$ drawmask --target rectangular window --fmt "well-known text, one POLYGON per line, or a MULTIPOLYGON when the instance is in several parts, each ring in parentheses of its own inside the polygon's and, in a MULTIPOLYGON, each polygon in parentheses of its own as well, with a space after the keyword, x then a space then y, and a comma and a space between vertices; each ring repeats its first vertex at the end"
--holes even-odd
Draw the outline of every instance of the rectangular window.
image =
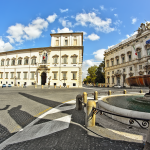
POLYGON ((1 66, 4 66, 4 60, 1 61, 1 66))
POLYGON ((108 79, 108 84, 109 82, 109 77, 108 79))
POLYGON ((31 65, 32 63, 32 65, 36 64, 36 58, 32 59, 31 65))
POLYGON ((20 74, 22 73, 18 72, 17 74, 17 78, 20 79, 20 74))
POLYGON ((114 74, 114 71, 112 71, 112 74, 114 74))
POLYGON ((77 44, 77 39, 74 39, 74 46, 78 45, 77 44))
POLYGON ((28 65, 28 59, 24 59, 24 65, 28 65))
POLYGON ((68 43, 68 40, 65 40, 65 44, 67 47, 68 43))
POLYGON ((130 71, 132 71, 132 67, 130 67, 130 71))
POLYGON ((34 78, 35 73, 33 72, 31 72, 31 79, 35 79, 34 78))
POLYGON ((63 79, 68 79, 66 77, 66 73, 63 73, 63 79))
POLYGON ((24 79, 27 79, 27 73, 25 71, 24 75, 24 79))
POLYGON ((108 74, 109 76, 109 71, 108 74))
POLYGON ((124 63, 124 59, 125 60, 123 56, 122 58, 122 63, 124 63))
POLYGON ((139 60, 141 57, 141 52, 137 52, 138 58, 139 60))
POLYGON ((11 65, 15 65, 15 60, 12 60, 12 61, 11 65))
POLYGON ((119 59, 115 60, 117 61, 117 65, 119 65, 119 59))
POLYGON ((109 62, 107 62, 107 67, 109 67, 109 62))
POLYGON ((76 79, 76 73, 73 73, 73 79, 76 79))
POLYGON ((54 79, 57 79, 57 73, 54 73, 54 79))
POLYGON ((112 62, 112 66, 115 64, 113 63, 115 62, 111 61, 112 62))
POLYGON ((8 79, 8 72, 6 72, 5 75, 6 75, 6 79, 8 79))
POLYGON ((150 49, 147 49, 147 55, 150 56, 150 49))
POLYGON ((11 79, 13 79, 14 75, 14 73, 11 73, 11 79))
POLYGON ((131 55, 127 55, 129 56, 129 61, 131 61, 131 55))
POLYGON ((0 73, 0 78, 3 78, 3 73, 0 73))
POLYGON ((22 64, 22 60, 18 60, 18 65, 21 65, 22 64))
POLYGON ((76 57, 73 57, 73 62, 75 65, 76 61, 76 57))
POLYGON ((124 67, 123 72, 125 72, 125 68, 124 67))
POLYGON ((112 77, 112 83, 114 83, 114 77, 112 77))
POLYGON ((139 69, 142 69, 142 65, 139 65, 139 69))
POLYGON ((57 57, 54 57, 54 63, 57 64, 57 57))
POLYGON ((56 46, 59 46, 59 40, 56 40, 56 46))
POLYGON ((7 66, 9 66, 9 60, 7 60, 7 66))
POLYGON ((66 64, 67 62, 67 57, 62 58, 64 59, 63 63, 66 64))
POLYGON ((76 86, 76 83, 73 83, 73 86, 76 86))

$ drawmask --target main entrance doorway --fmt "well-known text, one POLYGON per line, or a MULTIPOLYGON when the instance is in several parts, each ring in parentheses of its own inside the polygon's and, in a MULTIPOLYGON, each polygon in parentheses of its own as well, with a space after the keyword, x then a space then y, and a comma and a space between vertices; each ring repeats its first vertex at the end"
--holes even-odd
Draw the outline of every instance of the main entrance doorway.
POLYGON ((120 85, 120 77, 117 77, 117 85, 120 85))
POLYGON ((41 85, 45 85, 46 81, 46 73, 44 71, 41 75, 41 85))

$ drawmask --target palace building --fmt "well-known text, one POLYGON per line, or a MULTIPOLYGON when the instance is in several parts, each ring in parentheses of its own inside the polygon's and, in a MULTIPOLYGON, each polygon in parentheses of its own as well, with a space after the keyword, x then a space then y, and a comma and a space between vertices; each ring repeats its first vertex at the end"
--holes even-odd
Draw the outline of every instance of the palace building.
POLYGON ((128 86, 125 81, 125 80, 127 77, 143 75, 148 74, 150 74, 150 23, 146 23, 146 25, 142 23, 140 27, 137 31, 138 31, 138 33, 132 36, 116 45, 106 50, 105 50, 104 54, 105 58, 105 85, 111 87, 115 85, 128 86))
POLYGON ((83 33, 78 32, 80 33, 62 33, 50 34, 51 36, 51 46, 49 47, 36 48, 16 50, 3 52, 0 53, 0 85, 5 84, 11 84, 12 86, 16 85, 20 85, 24 84, 29 85, 37 84, 38 85, 46 85, 51 84, 49 85, 64 86, 68 85, 71 87, 82 87, 82 72, 83 50, 83 33))

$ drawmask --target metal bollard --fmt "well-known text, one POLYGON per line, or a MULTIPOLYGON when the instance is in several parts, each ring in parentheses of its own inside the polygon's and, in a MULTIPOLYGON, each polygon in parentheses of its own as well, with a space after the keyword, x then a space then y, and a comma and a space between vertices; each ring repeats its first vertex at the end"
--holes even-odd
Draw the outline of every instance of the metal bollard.
POLYGON ((35 85, 35 88, 37 88, 37 85, 35 85))
POLYGON ((141 88, 140 93, 143 93, 143 90, 141 88))
POLYGON ((109 90, 108 93, 108 95, 111 95, 111 90, 109 90))
POLYGON ((43 85, 41 87, 43 90, 43 85))
POLYGON ((123 94, 127 94, 126 89, 125 91, 124 89, 123 94))
MULTIPOLYGON (((150 126, 149 126, 147 134, 146 142, 143 150, 149 150, 150 148, 150 126)), ((149 123, 150 125, 150 120, 149 123)))
POLYGON ((56 85, 54 85, 54 88, 56 88, 56 85))
POLYGON ((98 92, 96 90, 94 93, 94 100, 98 100, 98 92))
POLYGON ((85 92, 83 92, 83 101, 86 105, 87 103, 87 93, 85 92))
POLYGON ((60 87, 61 89, 61 84, 60 87))
POLYGON ((96 115, 92 113, 94 112, 92 110, 94 106, 96 109, 96 102, 92 100, 89 100, 87 103, 87 108, 86 106, 87 111, 86 112, 86 117, 85 115, 86 119, 85 117, 85 123, 86 127, 96 126, 95 125, 96 115))
POLYGON ((76 96, 76 110, 82 110, 82 101, 81 103, 82 99, 82 96, 80 94, 76 96), (80 102, 80 100, 81 100, 81 101, 80 102))

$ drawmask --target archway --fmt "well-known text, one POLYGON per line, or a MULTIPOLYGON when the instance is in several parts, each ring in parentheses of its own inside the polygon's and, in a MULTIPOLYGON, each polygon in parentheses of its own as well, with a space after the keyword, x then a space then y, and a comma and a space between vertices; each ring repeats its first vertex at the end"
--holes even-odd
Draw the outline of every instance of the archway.
POLYGON ((46 81, 46 73, 44 72, 42 72, 41 77, 41 85, 45 85, 46 81))

